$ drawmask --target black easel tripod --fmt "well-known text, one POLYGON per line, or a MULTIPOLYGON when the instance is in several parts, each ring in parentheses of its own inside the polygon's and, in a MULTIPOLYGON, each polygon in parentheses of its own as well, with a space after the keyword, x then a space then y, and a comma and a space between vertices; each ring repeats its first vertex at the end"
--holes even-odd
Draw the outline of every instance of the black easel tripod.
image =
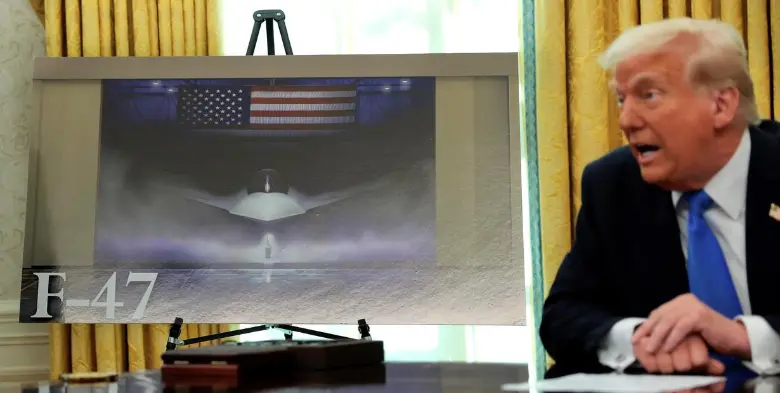
POLYGON ((255 51, 260 29, 263 22, 266 22, 267 51, 268 55, 275 55, 274 34, 273 21, 278 24, 282 41, 286 55, 293 55, 293 53, 286 26, 285 21, 286 17, 282 10, 259 10, 254 12, 253 17, 255 21, 246 53, 247 56, 253 56, 255 51))
MULTIPOLYGON (((322 338, 334 340, 357 340, 353 338, 307 329, 285 324, 266 324, 248 328, 199 337, 191 338, 184 340, 179 339, 183 322, 182 318, 177 317, 170 326, 169 335, 166 345, 166 350, 175 350, 178 345, 188 345, 203 342, 255 332, 273 329, 282 330, 284 333, 285 341, 292 341, 293 332, 296 332, 322 338)), ((361 336, 361 340, 371 340, 370 329, 365 319, 360 319, 358 322, 358 330, 361 336)))

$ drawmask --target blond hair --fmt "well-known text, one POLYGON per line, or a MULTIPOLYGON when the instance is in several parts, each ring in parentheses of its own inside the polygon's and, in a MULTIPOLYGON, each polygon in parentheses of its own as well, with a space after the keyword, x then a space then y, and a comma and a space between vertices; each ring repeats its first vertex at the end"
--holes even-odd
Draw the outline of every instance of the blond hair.
POLYGON ((613 73, 618 64, 634 56, 661 50, 675 39, 686 36, 695 38, 696 49, 687 58, 688 76, 692 84, 712 89, 735 88, 740 92, 739 112, 748 124, 757 124, 760 120, 756 104, 753 85, 749 72, 746 47, 741 35, 728 23, 716 20, 699 20, 688 18, 674 18, 638 26, 622 33, 607 49, 598 60, 604 69, 613 73))

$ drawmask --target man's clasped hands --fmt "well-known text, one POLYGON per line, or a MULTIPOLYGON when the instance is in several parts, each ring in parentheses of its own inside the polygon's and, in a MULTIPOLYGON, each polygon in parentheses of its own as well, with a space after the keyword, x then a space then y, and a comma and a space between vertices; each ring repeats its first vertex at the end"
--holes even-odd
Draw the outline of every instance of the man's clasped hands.
POLYGON ((633 350, 636 360, 650 373, 675 373, 700 372, 715 375, 723 374, 725 370, 724 364, 710 356, 709 349, 719 354, 749 360, 751 356, 747 331, 741 322, 727 318, 704 304, 692 294, 683 294, 654 310, 642 324, 636 329, 632 338, 633 350))

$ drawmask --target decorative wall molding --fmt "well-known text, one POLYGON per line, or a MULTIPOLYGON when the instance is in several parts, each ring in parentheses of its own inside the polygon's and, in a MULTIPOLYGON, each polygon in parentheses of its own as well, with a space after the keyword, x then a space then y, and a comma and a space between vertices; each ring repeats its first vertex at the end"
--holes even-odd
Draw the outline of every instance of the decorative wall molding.
POLYGON ((49 379, 49 337, 47 324, 22 324, 18 322, 19 300, 1 300, 0 305, 0 381, 27 382, 49 379))
POLYGON ((16 345, 44 345, 48 346, 49 342, 49 336, 47 332, 33 332, 25 334, 11 334, 0 332, 0 347, 16 345))
POLYGON ((13 322, 18 322, 19 303, 20 303, 18 299, 12 299, 10 300, 0 300, 0 323, 4 323, 7 317, 13 317, 13 322))
MULTIPOLYGON (((0 325, 5 324, 17 324, 19 319, 18 315, 19 311, 19 299, 13 300, 0 300, 0 325)), ((0 334, 2 334, 1 330, 0 334)))
POLYGON ((29 130, 32 123, 32 75, 33 57, 45 55, 44 28, 27 0, 0 0, 0 125, 0 189, 0 381, 28 381, 47 380, 49 376, 49 347, 48 326, 44 324, 18 324, 20 286, 26 203, 29 148, 29 130))
POLYGON ((28 366, 6 367, 0 368, 0 382, 27 382, 44 381, 50 379, 48 363, 46 365, 36 366, 28 366))

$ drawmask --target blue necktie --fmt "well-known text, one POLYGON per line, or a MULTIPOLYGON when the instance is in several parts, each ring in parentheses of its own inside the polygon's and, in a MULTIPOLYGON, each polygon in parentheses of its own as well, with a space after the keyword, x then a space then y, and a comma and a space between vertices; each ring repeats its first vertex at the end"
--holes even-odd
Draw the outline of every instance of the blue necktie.
POLYGON ((685 194, 689 204, 688 229, 688 257, 687 268, 691 293, 704 303, 728 318, 732 319, 743 312, 723 253, 716 237, 704 218, 704 212, 712 206, 713 200, 702 190, 685 194))
MULTIPOLYGON (((698 299, 716 311, 730 319, 742 314, 742 309, 722 250, 712 230, 704 219, 704 212, 713 205, 713 200, 703 191, 697 191, 684 194, 689 204, 688 229, 688 257, 687 266, 690 290, 698 299)), ((739 365, 739 359, 717 356, 727 367, 739 365)))

